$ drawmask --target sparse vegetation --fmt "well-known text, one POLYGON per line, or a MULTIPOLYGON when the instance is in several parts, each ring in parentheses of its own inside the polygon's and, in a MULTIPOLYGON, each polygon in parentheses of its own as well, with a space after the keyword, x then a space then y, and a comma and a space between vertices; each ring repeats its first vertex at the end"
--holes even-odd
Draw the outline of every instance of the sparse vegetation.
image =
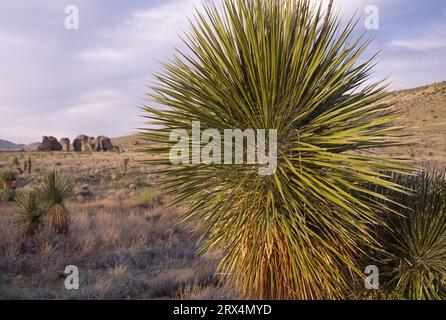
MULTIPOLYGON (((215 273, 216 261, 214 257, 195 253, 199 234, 194 233, 195 226, 186 224, 177 226, 182 207, 164 208, 163 194, 156 194, 153 189, 147 189, 147 185, 157 185, 152 168, 140 168, 139 161, 143 159, 143 155, 127 152, 123 156, 131 159, 120 188, 112 188, 112 169, 122 167, 122 157, 117 153, 95 153, 90 157, 80 153, 56 154, 30 152, 34 169, 30 175, 23 176, 18 195, 39 188, 42 178, 40 172, 44 173, 57 162, 62 163, 57 168, 62 176, 69 177, 78 191, 87 183, 92 194, 83 198, 69 197, 65 203, 66 208, 70 213, 69 233, 62 237, 55 236, 49 217, 44 214, 43 223, 35 232, 23 236, 26 231, 26 224, 17 224, 18 217, 14 202, 0 203, 0 299, 148 299, 185 298, 190 294, 193 299, 207 296, 217 298, 238 298, 230 287, 222 288, 215 273), (63 269, 71 263, 79 266, 81 274, 81 286, 79 290, 68 291, 63 288, 63 269), (129 185, 142 183, 136 191, 129 189, 129 185), (139 201, 132 203, 133 196, 139 201), (151 197, 155 202, 149 204, 151 197), (186 288, 197 288, 192 291, 186 288)), ((11 158, 16 152, 0 152, 0 167, 9 168, 11 158)))
MULTIPOLYGON (((97 152, 105 138, 90 139, 77 147, 85 152, 36 152, 17 144, 12 151, 0 151, 0 299, 219 299, 264 298, 446 299, 446 184, 443 172, 446 167, 446 82, 387 94, 380 84, 356 86, 367 79, 369 60, 355 68, 363 44, 348 41, 348 32, 329 38, 335 30, 334 16, 308 11, 308 7, 279 6, 277 0, 227 0, 240 6, 229 8, 225 17, 200 15, 197 20, 204 28, 194 28, 190 43, 195 52, 185 63, 175 58, 160 77, 154 94, 160 103, 171 105, 172 109, 154 110, 157 124, 167 124, 168 129, 183 127, 188 130, 191 120, 200 120, 202 125, 223 130, 229 127, 246 128, 279 128, 280 162, 276 176, 259 178, 256 170, 203 166, 172 169, 156 158, 147 167, 140 164, 147 156, 133 151, 145 148, 152 153, 164 153, 170 146, 159 134, 167 131, 149 131, 149 144, 140 135, 113 139, 115 153, 97 152), (363 266, 378 264, 380 275, 380 290, 364 290, 363 266), (80 267, 81 285, 80 290, 64 290, 64 267, 72 264, 80 267), (442 168, 406 176, 405 160, 395 161, 389 158, 412 158, 413 162, 435 164, 442 168), (402 135, 416 138, 412 145, 398 145, 399 137, 389 138, 394 126, 404 126, 402 135), (265 3, 266 13, 259 15, 259 3, 265 3), (285 13, 283 24, 276 18, 285 13), (395 117, 401 111, 406 112, 405 117, 395 117), (206 244, 197 253, 197 244, 206 244), (158 179, 169 185, 165 189, 158 179)), ((61 139, 59 143, 64 151, 68 149, 66 139, 61 139)))
POLYGON ((147 189, 142 191, 130 198, 130 203, 135 206, 145 207, 148 208, 152 208, 156 206, 160 206, 163 204, 161 195, 156 191, 151 189, 147 189))

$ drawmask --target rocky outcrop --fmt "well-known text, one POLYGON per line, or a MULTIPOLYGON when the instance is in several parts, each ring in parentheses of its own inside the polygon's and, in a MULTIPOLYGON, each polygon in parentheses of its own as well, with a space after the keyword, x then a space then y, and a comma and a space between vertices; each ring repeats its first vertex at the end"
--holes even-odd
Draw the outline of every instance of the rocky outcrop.
POLYGON ((70 151, 70 140, 67 138, 61 138, 59 142, 60 143, 62 147, 62 151, 70 151))
POLYGON ((112 151, 113 149, 113 145, 110 138, 104 136, 100 136, 96 139, 96 143, 97 143, 99 147, 97 151, 112 151))
POLYGON ((102 151, 113 151, 114 147, 111 141, 111 139, 105 136, 98 136, 97 138, 91 137, 84 135, 78 135, 73 142, 73 149, 76 151, 82 151, 86 152, 95 151, 97 152, 102 151))
MULTIPOLYGON (((96 138, 85 135, 78 135, 73 141, 72 150, 77 151, 89 152, 94 151, 113 151, 114 147, 112 143, 110 138, 103 136, 99 136, 96 138)), ((69 138, 61 138, 59 142, 55 137, 49 136, 44 136, 41 143, 38 145, 37 150, 42 151, 70 151, 71 147, 69 138)))
POLYGON ((81 151, 84 152, 89 152, 93 151, 91 147, 90 142, 89 140, 82 140, 81 143, 81 151))
POLYGON ((61 151, 62 149, 62 145, 58 142, 56 138, 52 136, 43 136, 41 144, 38 147, 38 151, 61 151))
POLYGON ((85 135, 78 135, 73 141, 73 147, 74 151, 82 151, 82 143, 88 143, 89 137, 85 135))

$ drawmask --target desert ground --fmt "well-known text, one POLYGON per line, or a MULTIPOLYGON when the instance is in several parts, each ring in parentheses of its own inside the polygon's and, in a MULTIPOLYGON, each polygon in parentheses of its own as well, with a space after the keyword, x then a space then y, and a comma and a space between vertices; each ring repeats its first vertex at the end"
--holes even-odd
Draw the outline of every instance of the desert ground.
MULTIPOLYGON (((167 299, 171 298, 188 299, 225 299, 237 298, 234 292, 215 273, 218 258, 197 253, 199 232, 195 230, 193 222, 178 225, 179 217, 184 210, 181 206, 164 208, 168 201, 158 186, 157 175, 152 167, 139 163, 148 156, 135 151, 135 136, 113 139, 114 144, 120 145, 125 152, 52 152, 0 151, 0 168, 9 169, 17 157, 19 164, 31 157, 33 166, 32 172, 19 175, 18 192, 35 186, 43 172, 56 168, 74 181, 77 195, 69 200, 68 207, 71 217, 70 230, 67 236, 56 236, 49 227, 33 237, 23 237, 14 224, 12 203, 0 203, 0 299, 167 299), (66 290, 64 286, 64 270, 67 265, 77 265, 80 271, 80 290, 66 290)), ((407 114, 397 123, 407 126, 406 133, 412 135, 413 144, 383 151, 390 156, 410 158, 418 165, 428 162, 443 167, 446 163, 446 82, 408 90, 395 92, 390 97, 399 102, 394 106, 407 114)))
POLYGON ((15 157, 21 162, 30 157, 34 165, 31 174, 20 174, 18 181, 18 191, 25 190, 37 184, 42 173, 49 169, 56 168, 63 174, 70 177, 76 186, 75 191, 83 194, 74 197, 67 203, 71 217, 69 235, 56 235, 49 227, 32 237, 23 237, 14 224, 14 217, 11 203, 0 203, 0 299, 166 299, 173 298, 196 299, 230 298, 235 296, 219 280, 215 273, 217 259, 196 253, 198 235, 192 224, 177 224, 182 207, 165 209, 165 199, 156 186, 157 177, 149 166, 138 163, 145 156, 132 152, 119 153, 105 152, 97 153, 53 152, 0 152, 0 167, 9 167, 15 157), (63 269, 68 265, 76 265, 79 269, 80 286, 78 290, 65 290, 63 269), (124 165, 125 158, 129 159, 127 169, 124 165))

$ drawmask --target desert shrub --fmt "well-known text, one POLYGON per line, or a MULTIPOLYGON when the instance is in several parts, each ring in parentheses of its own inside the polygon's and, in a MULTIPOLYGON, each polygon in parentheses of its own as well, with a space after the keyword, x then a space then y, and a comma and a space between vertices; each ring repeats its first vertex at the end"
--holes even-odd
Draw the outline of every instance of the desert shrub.
POLYGON ((45 211, 41 204, 41 199, 39 193, 35 191, 29 191, 31 192, 20 193, 16 196, 14 207, 14 212, 16 215, 16 222, 26 235, 32 235, 42 227, 44 223, 44 217, 45 211))
POLYGON ((386 196, 403 205, 392 205, 386 215, 386 223, 388 227, 380 227, 377 232, 379 241, 385 252, 375 256, 379 261, 381 294, 383 298, 402 299, 446 299, 446 185, 445 174, 433 169, 420 171, 417 175, 409 176, 396 175, 393 180, 413 191, 403 194, 387 190, 381 190, 386 196), (391 211, 399 213, 395 214, 391 211))
POLYGON ((5 189, 14 187, 13 186, 13 185, 17 178, 17 174, 14 172, 9 170, 3 171, 5 170, 1 170, 0 173, 0 183, 3 185, 1 186, 5 189))
POLYGON ((14 167, 19 167, 20 165, 18 157, 13 157, 11 161, 11 165, 14 167))
POLYGON ((195 218, 205 232, 203 250, 218 249, 224 255, 219 268, 243 295, 253 298, 270 299, 327 299, 342 298, 351 293, 352 274, 362 275, 357 259, 361 244, 371 248, 376 244, 370 229, 383 223, 379 208, 370 198, 369 184, 400 190, 380 172, 407 171, 402 161, 370 155, 359 155, 357 151, 400 145, 399 128, 390 125, 399 115, 393 111, 382 81, 365 84, 375 60, 361 58, 369 43, 351 37, 356 25, 353 20, 345 27, 337 16, 325 14, 320 6, 315 7, 307 0, 228 0, 223 2, 223 10, 213 3, 206 4, 204 13, 197 11, 195 22, 186 38, 192 53, 181 53, 165 66, 149 94, 155 102, 169 108, 145 107, 146 117, 152 122, 142 133, 148 143, 143 149, 154 157, 147 160, 147 164, 170 165, 170 152, 177 142, 170 139, 171 130, 179 129, 191 135, 191 121, 200 121, 201 130, 216 129, 221 135, 225 129, 252 129, 277 130, 277 170, 270 176, 259 176, 259 164, 227 165, 196 163, 163 167, 165 193, 176 203, 187 200, 190 206, 183 220, 195 218))
POLYGON ((130 199, 130 203, 134 206, 149 208, 152 208, 163 204, 163 201, 162 197, 159 192, 156 191, 152 189, 146 189, 131 197, 130 199))
POLYGON ((7 202, 15 200, 16 194, 15 190, 11 189, 7 190, 0 190, 0 202, 7 202))
POLYGON ((150 186, 150 184, 146 182, 143 178, 139 177, 135 179, 134 184, 138 186, 139 187, 143 187, 150 186))
POLYGON ((70 179, 61 175, 60 171, 54 170, 44 175, 42 181, 35 191, 39 193, 46 211, 46 215, 51 219, 51 223, 56 232, 60 234, 68 232, 69 224, 69 214, 67 208, 66 210, 65 202, 67 198, 73 195, 73 185, 70 179))
POLYGON ((16 186, 17 175, 15 172, 8 170, 0 170, 0 201, 11 201, 14 199, 16 186))

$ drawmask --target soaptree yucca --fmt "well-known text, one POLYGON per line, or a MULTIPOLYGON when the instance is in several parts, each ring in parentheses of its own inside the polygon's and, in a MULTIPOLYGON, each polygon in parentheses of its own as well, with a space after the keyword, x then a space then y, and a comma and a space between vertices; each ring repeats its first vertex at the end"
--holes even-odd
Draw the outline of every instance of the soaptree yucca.
POLYGON ((379 226, 377 238, 385 251, 379 256, 379 262, 381 293, 383 297, 395 299, 446 299, 446 182, 444 173, 435 169, 426 169, 415 175, 408 176, 396 175, 394 181, 412 190, 412 194, 398 193, 388 190, 381 190, 380 192, 395 201, 404 204, 404 206, 390 205, 390 209, 400 214, 387 213, 385 220, 387 227, 379 226))
POLYGON ((196 218, 204 232, 202 250, 218 250, 223 256, 219 269, 246 297, 265 299, 332 299, 344 297, 349 294, 352 278, 360 272, 355 259, 362 248, 376 245, 369 231, 381 222, 377 201, 369 200, 371 196, 379 197, 365 186, 371 184, 399 190, 382 172, 406 171, 406 165, 400 161, 375 157, 362 151, 401 144, 398 128, 389 125, 397 116, 391 109, 391 103, 382 100, 387 96, 383 82, 368 82, 375 58, 364 59, 363 54, 371 41, 354 38, 355 19, 344 25, 336 15, 327 15, 320 6, 312 6, 308 0, 228 0, 217 4, 205 4, 203 11, 198 10, 184 41, 189 49, 179 52, 156 76, 157 80, 149 94, 155 103, 168 107, 150 106, 144 107, 150 126, 141 131, 150 144, 143 150, 155 156, 146 162, 154 164, 169 164, 169 152, 176 141, 170 141, 169 133, 174 129, 191 130, 191 121, 199 121, 202 129, 276 129, 278 137, 278 168, 272 176, 260 176, 256 165, 191 164, 163 166, 165 191, 177 202, 188 200, 189 208, 183 219, 196 218))
POLYGON ((73 186, 71 180, 67 177, 63 176, 58 170, 52 170, 44 175, 41 184, 34 190, 39 194, 47 216, 48 216, 55 231, 59 234, 67 233, 69 226, 69 214, 66 208, 65 203, 68 197, 72 196, 73 186))
POLYGON ((14 207, 14 211, 16 215, 16 222, 19 227, 23 230, 26 235, 32 235, 39 229, 43 226, 44 222, 44 218, 45 210, 42 208, 40 194, 34 190, 29 192, 20 193, 16 196, 14 207))

